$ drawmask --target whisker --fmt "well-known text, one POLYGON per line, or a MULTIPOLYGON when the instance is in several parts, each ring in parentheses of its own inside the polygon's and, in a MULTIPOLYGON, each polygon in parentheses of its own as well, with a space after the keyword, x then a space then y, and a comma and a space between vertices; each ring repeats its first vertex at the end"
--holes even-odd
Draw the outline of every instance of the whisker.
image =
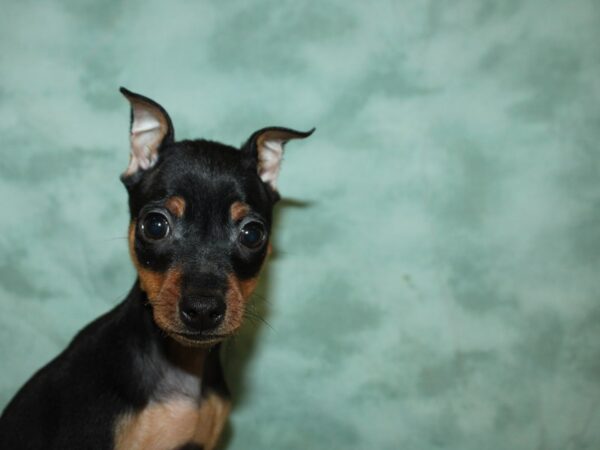
POLYGON ((263 317, 258 312, 250 310, 246 310, 243 317, 247 318, 254 323, 257 323, 254 321, 259 321, 264 324, 272 330, 275 331, 275 330, 271 324, 263 317))
POLYGON ((266 296, 263 295, 256 292, 255 292, 250 296, 250 300, 253 301, 258 300, 265 303, 270 306, 272 305, 272 302, 268 300, 266 296))

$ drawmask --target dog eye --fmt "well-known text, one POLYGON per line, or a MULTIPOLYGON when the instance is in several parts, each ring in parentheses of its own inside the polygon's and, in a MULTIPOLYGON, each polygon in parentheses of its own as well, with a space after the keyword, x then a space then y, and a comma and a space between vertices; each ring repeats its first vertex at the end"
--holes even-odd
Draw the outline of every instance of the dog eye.
POLYGON ((170 231, 169 221, 165 215, 159 212, 150 212, 142 220, 140 228, 143 236, 149 240, 159 240, 165 238, 170 231))
POLYGON ((242 226, 239 236, 239 240, 242 245, 251 249, 256 249, 261 246, 264 242, 266 237, 266 231, 264 226, 261 222, 255 221, 250 222, 242 226))

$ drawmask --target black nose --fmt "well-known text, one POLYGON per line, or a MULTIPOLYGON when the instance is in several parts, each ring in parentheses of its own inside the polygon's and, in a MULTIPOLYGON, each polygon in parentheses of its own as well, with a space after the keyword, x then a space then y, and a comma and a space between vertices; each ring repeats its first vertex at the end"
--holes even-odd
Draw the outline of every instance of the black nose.
POLYGON ((223 321, 225 314, 225 303, 220 299, 213 297, 189 297, 182 299, 180 306, 180 316, 182 321, 187 327, 196 331, 202 331, 214 329, 223 321))

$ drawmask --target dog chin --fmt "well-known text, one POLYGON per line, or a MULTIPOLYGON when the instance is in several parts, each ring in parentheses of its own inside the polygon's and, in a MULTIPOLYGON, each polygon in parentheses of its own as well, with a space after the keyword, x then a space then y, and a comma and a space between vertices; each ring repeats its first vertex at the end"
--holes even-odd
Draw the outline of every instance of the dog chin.
POLYGON ((215 345, 229 337, 231 334, 208 334, 201 332, 178 332, 168 331, 167 334, 179 344, 190 347, 209 347, 215 345))

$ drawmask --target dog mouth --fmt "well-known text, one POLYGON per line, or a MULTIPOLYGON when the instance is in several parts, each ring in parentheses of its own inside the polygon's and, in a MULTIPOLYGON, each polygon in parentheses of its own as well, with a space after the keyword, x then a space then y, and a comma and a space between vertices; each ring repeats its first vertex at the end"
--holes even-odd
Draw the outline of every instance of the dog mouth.
POLYGON ((171 334, 177 337, 182 338, 188 341, 199 344, 206 343, 215 343, 223 340, 229 337, 231 334, 208 334, 202 331, 195 332, 171 332, 171 334))

